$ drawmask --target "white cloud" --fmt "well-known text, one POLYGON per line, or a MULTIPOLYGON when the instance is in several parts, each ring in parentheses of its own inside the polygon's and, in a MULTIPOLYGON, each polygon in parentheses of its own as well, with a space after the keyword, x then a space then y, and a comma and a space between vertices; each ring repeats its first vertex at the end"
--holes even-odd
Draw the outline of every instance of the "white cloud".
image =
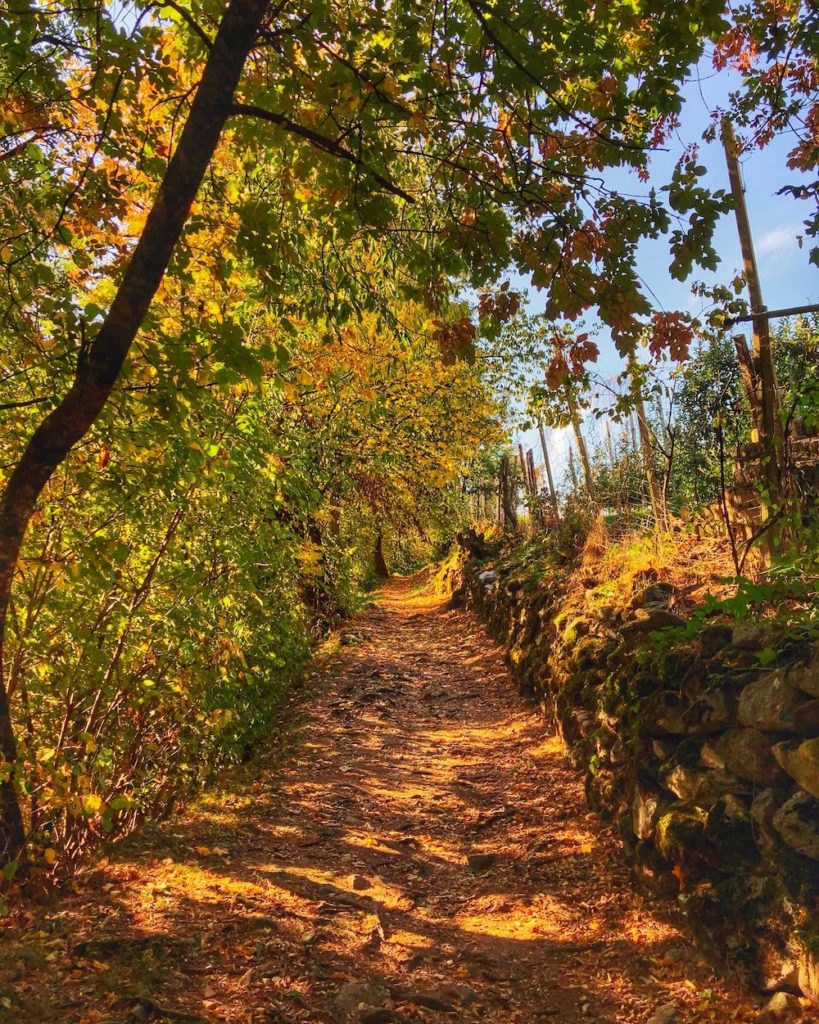
POLYGON ((797 250, 798 245, 796 237, 803 225, 790 224, 778 226, 762 234, 755 243, 755 248, 758 256, 769 258, 779 258, 791 255, 797 250))

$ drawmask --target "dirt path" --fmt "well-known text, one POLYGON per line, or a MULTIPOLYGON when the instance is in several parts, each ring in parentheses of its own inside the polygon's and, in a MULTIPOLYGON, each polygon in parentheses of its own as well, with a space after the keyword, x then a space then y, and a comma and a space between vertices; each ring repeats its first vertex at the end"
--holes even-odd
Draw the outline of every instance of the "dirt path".
POLYGON ((168 1019, 250 1024, 440 1022, 547 1024, 638 1022, 675 1022, 751 1020, 753 1002, 715 980, 684 938, 663 919, 668 907, 645 906, 631 889, 616 841, 585 809, 581 786, 534 709, 517 698, 497 650, 469 615, 444 610, 415 580, 391 581, 374 607, 346 628, 346 644, 321 657, 301 703, 306 711, 295 750, 163 827, 147 830, 77 881, 73 894, 28 913, 25 925, 4 935, 0 957, 0 1020, 9 1024, 128 1022, 168 1019))

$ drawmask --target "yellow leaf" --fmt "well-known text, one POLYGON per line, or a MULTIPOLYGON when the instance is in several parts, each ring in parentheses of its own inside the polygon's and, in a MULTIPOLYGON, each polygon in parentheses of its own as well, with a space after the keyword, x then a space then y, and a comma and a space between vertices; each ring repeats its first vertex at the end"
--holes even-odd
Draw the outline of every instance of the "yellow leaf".
POLYGON ((87 794, 82 797, 82 807, 84 812, 90 815, 99 812, 103 806, 102 798, 96 794, 87 794))
POLYGON ((58 857, 57 852, 54 848, 47 848, 44 852, 43 856, 47 864, 51 865, 55 863, 58 857))

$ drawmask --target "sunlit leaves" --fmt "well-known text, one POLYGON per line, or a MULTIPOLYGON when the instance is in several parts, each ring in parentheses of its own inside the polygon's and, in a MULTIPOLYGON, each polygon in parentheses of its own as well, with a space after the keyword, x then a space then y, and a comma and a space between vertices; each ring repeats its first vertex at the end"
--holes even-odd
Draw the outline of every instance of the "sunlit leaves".
POLYGON ((683 281, 690 274, 694 264, 707 269, 717 269, 718 258, 711 241, 718 218, 732 207, 731 199, 723 189, 712 192, 696 183, 706 173, 706 169, 692 160, 677 164, 671 184, 662 188, 668 192, 670 207, 680 215, 687 215, 687 225, 675 229, 671 236, 671 249, 674 257, 669 269, 672 277, 683 281))

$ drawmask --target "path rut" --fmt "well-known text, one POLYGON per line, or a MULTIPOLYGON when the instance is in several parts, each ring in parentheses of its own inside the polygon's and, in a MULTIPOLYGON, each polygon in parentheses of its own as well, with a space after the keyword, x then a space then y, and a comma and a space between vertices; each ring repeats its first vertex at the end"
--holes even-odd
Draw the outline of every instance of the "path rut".
POLYGON ((634 1024, 754 1019, 751 998, 718 980, 669 920, 670 905, 646 902, 633 892, 617 840, 587 812, 580 783, 536 709, 517 696, 499 651, 472 617, 435 599, 422 577, 388 582, 374 606, 343 629, 342 645, 321 654, 297 704, 296 745, 163 827, 147 829, 76 880, 73 893, 29 913, 5 934, 0 972, 0 1021, 140 1024, 151 1019, 203 1020, 239 1024, 371 1024, 449 1022, 634 1024))

